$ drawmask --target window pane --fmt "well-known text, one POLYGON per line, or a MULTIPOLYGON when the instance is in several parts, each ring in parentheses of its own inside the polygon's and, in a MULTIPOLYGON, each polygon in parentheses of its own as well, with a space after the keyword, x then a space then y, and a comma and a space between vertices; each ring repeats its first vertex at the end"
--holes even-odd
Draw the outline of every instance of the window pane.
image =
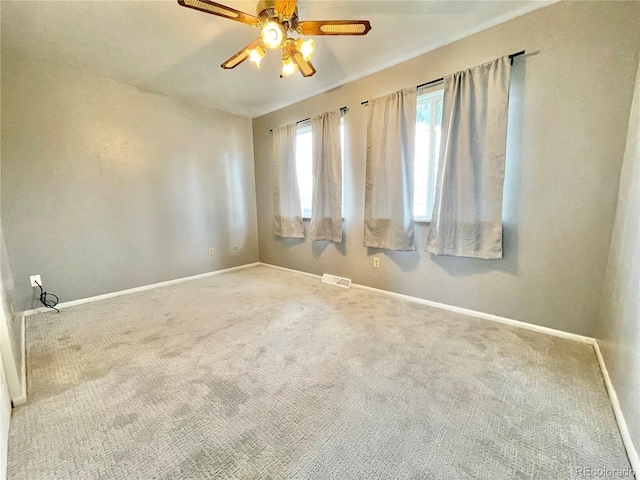
POLYGON ((416 151, 414 185, 414 218, 421 220, 429 220, 432 213, 435 190, 435 183, 437 172, 437 160, 440 137, 440 126, 442 122, 443 96, 443 90, 418 95, 417 108, 416 137, 416 151))
POLYGON ((308 218, 311 216, 312 194, 312 139, 310 125, 299 125, 297 132, 296 157, 296 163, 298 183, 303 217, 308 218))
POLYGON ((425 217, 427 213, 428 171, 429 167, 429 156, 431 105, 429 102, 419 102, 417 108, 416 138, 414 188, 414 217, 425 217))
POLYGON ((340 128, 341 150, 341 155, 342 177, 342 194, 341 213, 344 218, 344 197, 345 199, 344 190, 344 160, 345 156, 344 151, 344 147, 345 143, 344 138, 345 133, 344 128, 344 116, 341 116, 340 123, 340 128))

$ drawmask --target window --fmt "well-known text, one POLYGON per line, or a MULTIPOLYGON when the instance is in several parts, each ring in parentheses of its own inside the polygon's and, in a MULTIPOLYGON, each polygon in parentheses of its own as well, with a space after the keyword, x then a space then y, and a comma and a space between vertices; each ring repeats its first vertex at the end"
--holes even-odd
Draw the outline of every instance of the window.
MULTIPOLYGON (((304 219, 311 218, 312 196, 313 173, 312 168, 312 143, 311 122, 307 121, 298 124, 297 129, 296 158, 296 166, 302 213, 304 219)), ((343 162, 344 164, 344 117, 342 117, 340 126, 342 155, 343 162)))
POLYGON ((311 122, 299 123, 297 129, 296 158, 296 165, 299 189, 303 218, 310 218, 311 214, 312 196, 312 180, 313 176, 312 167, 312 145, 311 122))
POLYGON ((418 94, 417 103, 416 142, 416 149, 414 177, 414 220, 428 222, 431 218, 434 200, 437 171, 437 161, 439 149, 443 109, 443 89, 431 92, 418 94))

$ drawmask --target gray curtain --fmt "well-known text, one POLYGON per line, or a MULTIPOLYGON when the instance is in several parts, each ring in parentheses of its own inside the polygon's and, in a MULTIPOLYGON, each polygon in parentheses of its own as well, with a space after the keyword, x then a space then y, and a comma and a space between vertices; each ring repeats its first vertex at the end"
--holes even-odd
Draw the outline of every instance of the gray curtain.
POLYGON ((341 110, 337 110, 321 114, 311 119, 313 172, 312 209, 311 217, 310 236, 312 240, 328 240, 336 242, 342 242, 342 163, 340 126, 341 110))
POLYGON ((435 198, 432 218, 425 251, 435 254, 493 259, 502 257, 502 208, 509 92, 511 66, 509 57, 502 58, 444 78, 444 106, 435 198))
POLYGON ((296 169, 296 154, 297 124, 292 123, 273 130, 273 202, 274 213, 273 222, 274 234, 281 237, 304 238, 304 226, 302 216, 296 169))
POLYGON ((413 211, 415 144, 417 88, 413 87, 369 101, 368 111, 367 134, 364 245, 368 247, 383 248, 393 250, 415 250, 413 211))

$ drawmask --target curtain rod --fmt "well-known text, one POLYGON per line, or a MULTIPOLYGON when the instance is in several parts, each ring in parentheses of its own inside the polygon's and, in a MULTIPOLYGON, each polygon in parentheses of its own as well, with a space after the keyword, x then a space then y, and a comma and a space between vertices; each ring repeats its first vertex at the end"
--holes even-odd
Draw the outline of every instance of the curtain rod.
MULTIPOLYGON (((444 77, 443 77, 423 83, 417 86, 418 89, 427 86, 439 83, 443 81, 444 81, 444 77)), ((524 55, 526 50, 522 50, 522 51, 514 53, 509 55, 509 60, 510 58, 511 65, 513 65, 513 59, 518 56, 524 55)), ((368 105, 369 101, 365 101, 361 102, 361 105, 368 105)))
MULTIPOLYGON (((343 115, 349 110, 347 106, 344 106, 339 109, 342 115, 343 115)), ((307 119, 303 119, 296 122, 296 124, 304 123, 305 122, 311 120, 311 118, 305 118, 307 119)), ((273 132, 273 128, 268 131, 273 132)))

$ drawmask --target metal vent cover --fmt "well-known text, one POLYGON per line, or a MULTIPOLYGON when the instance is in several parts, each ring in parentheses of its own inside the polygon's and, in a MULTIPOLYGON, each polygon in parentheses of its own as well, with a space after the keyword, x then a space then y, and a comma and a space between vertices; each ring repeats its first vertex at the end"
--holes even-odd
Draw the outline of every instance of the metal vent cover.
POLYGON ((336 276, 324 273, 322 277, 322 282, 331 285, 338 286, 344 288, 350 288, 351 284, 351 280, 343 277, 336 276))

